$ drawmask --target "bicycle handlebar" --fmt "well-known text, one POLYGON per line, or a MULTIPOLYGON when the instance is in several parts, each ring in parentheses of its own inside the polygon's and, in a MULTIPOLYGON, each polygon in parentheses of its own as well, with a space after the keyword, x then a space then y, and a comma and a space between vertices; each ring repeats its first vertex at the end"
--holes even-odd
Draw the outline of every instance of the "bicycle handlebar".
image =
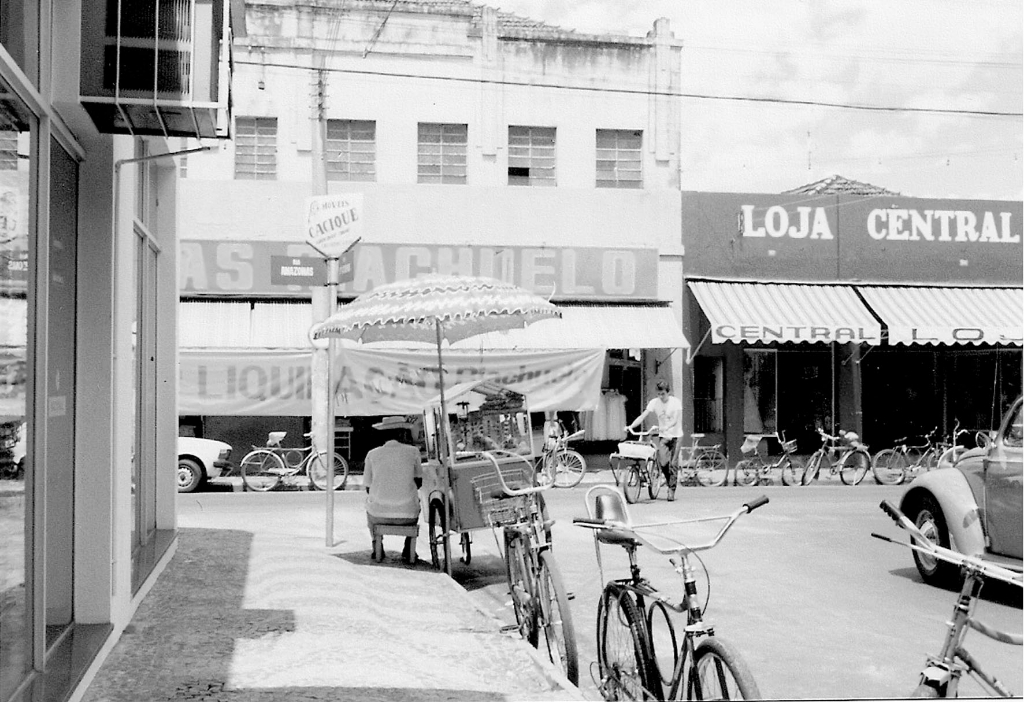
POLYGON ((518 454, 505 451, 485 451, 478 454, 490 461, 497 476, 503 493, 511 497, 531 494, 547 490, 551 487, 551 484, 539 485, 523 488, 512 488, 506 483, 497 459, 493 454, 500 453, 513 458, 521 460, 529 466, 532 472, 534 465, 518 454))
POLYGON ((615 530, 664 555, 705 550, 712 548, 723 538, 725 534, 740 517, 753 511, 769 502, 769 498, 763 495, 743 504, 739 509, 729 514, 704 518, 637 524, 633 524, 617 520, 585 518, 573 518, 573 524, 586 528, 615 530), (725 519, 725 523, 717 533, 708 541, 697 544, 686 544, 664 533, 662 528, 666 526, 689 524, 721 520, 725 519), (658 530, 646 536, 640 530, 658 530), (671 543, 657 543, 651 539, 671 543))
POLYGON ((628 434, 632 434, 642 439, 652 434, 656 434, 660 433, 659 427, 653 427, 646 431, 641 430, 639 431, 634 429, 629 426, 623 427, 628 434))
POLYGON ((927 538, 912 521, 888 500, 883 500, 879 506, 899 526, 909 533, 914 543, 903 542, 872 532, 873 537, 915 550, 975 572, 985 577, 991 577, 1024 588, 1024 576, 1018 572, 992 564, 974 556, 965 555, 938 545, 927 538))

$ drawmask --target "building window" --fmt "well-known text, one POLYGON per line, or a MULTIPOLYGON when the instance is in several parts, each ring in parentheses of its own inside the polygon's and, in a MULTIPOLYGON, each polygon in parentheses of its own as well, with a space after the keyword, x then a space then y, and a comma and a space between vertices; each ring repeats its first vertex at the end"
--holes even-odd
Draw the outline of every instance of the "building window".
POLYGON ((359 181, 372 182, 376 181, 375 166, 375 121, 340 120, 327 120, 326 157, 327 181, 359 181))
POLYGON ((510 126, 508 133, 508 185, 555 186, 555 128, 510 126))
POLYGON ((596 187, 601 188, 642 188, 642 160, 641 156, 642 130, 612 130, 598 129, 596 135, 596 187))
POLYGON ((468 124, 419 123, 418 128, 418 183, 464 184, 467 182, 467 160, 468 124))
POLYGON ((236 121, 235 148, 235 179, 265 179, 272 180, 276 178, 276 154, 277 118, 238 117, 236 121))
POLYGON ((0 170, 9 171, 14 171, 18 170, 18 146, 19 132, 15 131, 11 128, 0 129, 0 170))

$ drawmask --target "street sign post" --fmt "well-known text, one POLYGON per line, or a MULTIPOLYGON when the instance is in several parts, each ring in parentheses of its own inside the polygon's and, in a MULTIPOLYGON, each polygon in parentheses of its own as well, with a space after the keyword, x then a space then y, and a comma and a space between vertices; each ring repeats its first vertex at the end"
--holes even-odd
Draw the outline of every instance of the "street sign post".
MULTIPOLYGON (((349 251, 359 239, 362 227, 362 213, 363 197, 361 193, 351 194, 316 195, 306 199, 306 242, 324 258, 327 264, 328 318, 334 314, 337 308, 337 287, 339 283, 339 259, 349 251)), ((328 339, 326 370, 326 415, 318 425, 324 427, 327 473, 325 541, 328 547, 334 546, 334 444, 335 428, 332 362, 335 352, 335 339, 328 339)), ((314 413, 320 410, 314 406, 314 413)))

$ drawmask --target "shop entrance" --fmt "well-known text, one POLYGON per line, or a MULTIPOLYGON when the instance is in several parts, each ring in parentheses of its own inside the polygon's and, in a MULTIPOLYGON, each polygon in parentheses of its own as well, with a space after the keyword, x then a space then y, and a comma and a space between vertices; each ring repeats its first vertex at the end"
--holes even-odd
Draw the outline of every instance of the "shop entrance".
POLYGON ((862 397, 864 432, 866 439, 873 449, 891 446, 896 439, 907 436, 915 440, 943 423, 943 402, 937 368, 936 351, 876 348, 862 358, 863 388, 862 397))

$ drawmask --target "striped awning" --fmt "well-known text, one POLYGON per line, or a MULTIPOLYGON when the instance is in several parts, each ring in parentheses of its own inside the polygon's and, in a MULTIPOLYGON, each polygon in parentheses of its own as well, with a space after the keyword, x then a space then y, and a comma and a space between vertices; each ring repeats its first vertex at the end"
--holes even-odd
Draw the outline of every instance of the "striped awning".
POLYGON ((879 344, 881 340, 881 326, 850 286, 835 285, 771 284, 732 282, 691 281, 688 285, 710 322, 712 343, 735 342, 858 343, 879 344))
POLYGON ((558 319, 543 320, 521 329, 483 334, 452 344, 453 348, 492 349, 496 350, 529 349, 537 350, 598 348, 611 349, 690 348, 672 308, 651 306, 594 306, 559 306, 562 317, 558 319))
POLYGON ((924 344, 928 345, 949 344, 1001 344, 1021 346, 1024 339, 1024 288, 890 287, 857 287, 869 305, 888 327, 889 344, 924 344))
MULTIPOLYGON (((591 305, 587 306, 559 306, 563 318, 543 320, 521 329, 482 334, 452 344, 452 348, 507 350, 523 349, 540 350, 587 348, 625 349, 640 348, 689 348, 672 308, 640 305, 617 306, 591 305)), ((289 303, 182 302, 179 313, 179 347, 184 348, 310 348, 308 335, 312 320, 312 307, 308 301, 289 303)), ((406 342, 390 341, 373 343, 380 348, 433 348, 433 342, 406 342)))

